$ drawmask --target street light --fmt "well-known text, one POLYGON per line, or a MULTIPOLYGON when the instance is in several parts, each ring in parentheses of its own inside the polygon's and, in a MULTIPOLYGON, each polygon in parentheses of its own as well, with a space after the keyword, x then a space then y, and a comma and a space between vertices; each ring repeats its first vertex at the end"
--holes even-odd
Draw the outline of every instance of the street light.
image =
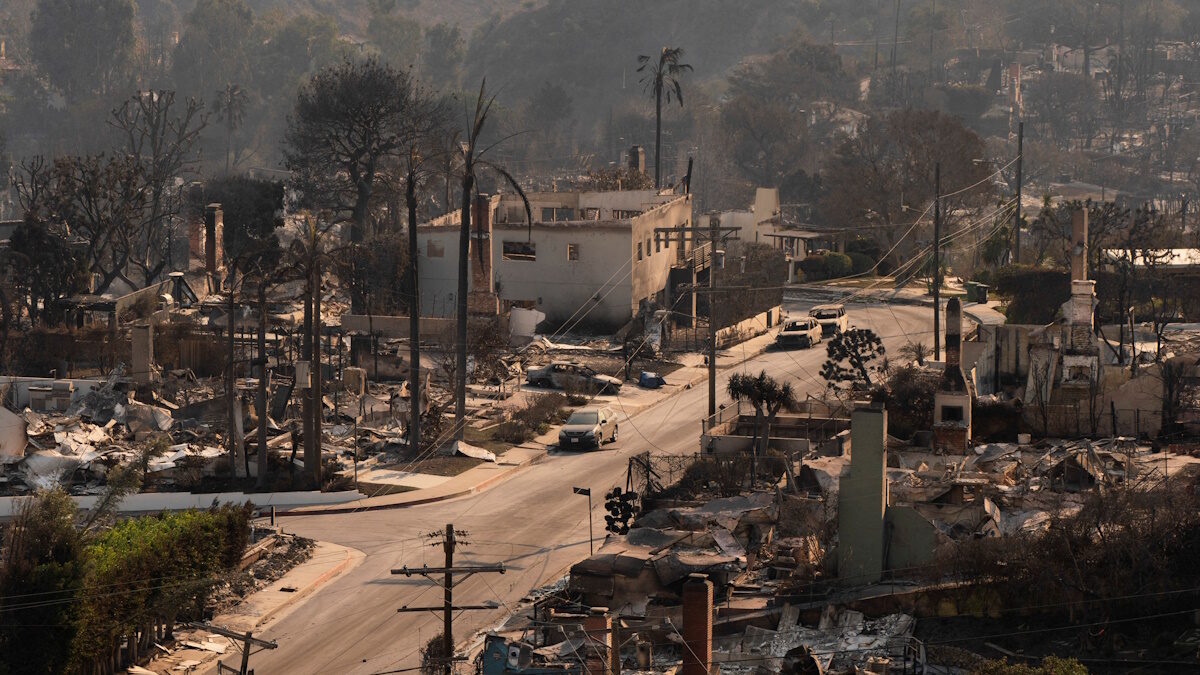
POLYGON ((589 549, 590 555, 594 555, 594 544, 593 527, 592 506, 591 493, 590 488, 573 487, 573 493, 579 495, 585 495, 588 499, 588 505, 589 541, 589 549))

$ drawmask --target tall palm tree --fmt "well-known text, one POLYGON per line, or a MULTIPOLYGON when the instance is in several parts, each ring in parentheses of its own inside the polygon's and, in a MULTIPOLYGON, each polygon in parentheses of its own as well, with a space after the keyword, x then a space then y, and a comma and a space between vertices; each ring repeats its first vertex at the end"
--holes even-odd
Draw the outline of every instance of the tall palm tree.
MULTIPOLYGON (((466 390, 468 294, 471 211, 472 203, 477 191, 476 185, 479 177, 486 169, 498 175, 514 189, 523 201, 527 219, 527 237, 531 237, 532 214, 529 200, 515 178, 505 169, 485 159, 486 154, 509 137, 505 137, 481 148, 483 134, 496 97, 486 95, 486 79, 481 82, 473 116, 470 121, 465 140, 461 145, 461 205, 457 302, 455 388, 455 409, 454 438, 461 441, 465 428, 465 394, 466 390)), ((483 256, 483 249, 479 246, 479 256, 483 256)))
POLYGON ((638 56, 639 67, 636 71, 644 74, 640 81, 647 92, 652 92, 656 103, 656 130, 654 163, 655 167, 655 187, 661 187, 661 170, 660 166, 661 144, 661 119, 664 96, 668 105, 673 97, 683 107, 682 89, 679 80, 683 73, 693 71, 692 65, 679 62, 683 56, 683 49, 678 47, 663 47, 656 62, 651 56, 643 55, 638 56))
POLYGON ((228 176, 231 170, 232 148, 232 136, 241 125, 243 121, 247 98, 246 93, 237 84, 227 83, 224 89, 216 92, 215 110, 219 121, 224 122, 227 136, 226 167, 225 171, 228 176))

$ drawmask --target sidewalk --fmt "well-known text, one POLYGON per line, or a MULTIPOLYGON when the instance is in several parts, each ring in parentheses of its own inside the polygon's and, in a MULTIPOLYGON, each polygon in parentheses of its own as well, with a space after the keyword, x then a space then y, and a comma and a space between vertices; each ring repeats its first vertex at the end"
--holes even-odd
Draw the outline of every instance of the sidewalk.
MULTIPOLYGON (((458 498, 482 492, 512 477, 525 468, 540 461, 557 441, 558 428, 554 428, 530 441, 510 449, 495 463, 483 463, 432 487, 405 492, 369 497, 339 504, 303 506, 277 512, 276 516, 290 516, 347 513, 369 510, 409 507, 458 498)), ((701 355, 692 354, 685 357, 686 365, 664 377, 668 384, 657 390, 642 389, 629 383, 625 387, 627 393, 617 397, 600 397, 597 402, 632 417, 706 380, 708 371, 701 355)), ((764 352, 775 341, 773 331, 745 341, 718 353, 717 364, 719 371, 734 367, 764 352)))
MULTIPOLYGON (((217 616, 209 623, 236 632, 257 632, 265 625, 326 584, 346 573, 362 562, 365 556, 361 551, 326 542, 317 542, 309 560, 293 568, 278 580, 245 598, 242 602, 228 612, 217 616)), ((145 667, 155 673, 171 671, 183 665, 191 665, 189 672, 201 673, 215 672, 217 660, 224 659, 227 665, 240 659, 239 652, 227 638, 211 635, 205 630, 179 629, 175 631, 177 648, 170 654, 160 654, 145 667), (194 647, 184 646, 184 642, 194 643, 194 647)))

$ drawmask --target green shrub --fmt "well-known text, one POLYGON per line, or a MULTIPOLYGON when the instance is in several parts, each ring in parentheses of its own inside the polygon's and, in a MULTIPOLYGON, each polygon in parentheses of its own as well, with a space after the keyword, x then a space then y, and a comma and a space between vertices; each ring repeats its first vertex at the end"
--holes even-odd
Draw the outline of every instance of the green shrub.
POLYGON ((824 256, 816 255, 811 255, 798 262, 798 267, 805 280, 810 281, 820 281, 828 278, 826 274, 826 268, 824 260, 824 256))
POLYGON ((839 253, 829 253, 824 256, 824 264, 826 277, 830 279, 836 279, 848 276, 852 273, 853 267, 852 259, 848 255, 839 253))
POLYGON ((847 254, 851 262, 853 274, 858 275, 865 274, 871 271, 875 265, 875 261, 869 254, 853 251, 847 254))

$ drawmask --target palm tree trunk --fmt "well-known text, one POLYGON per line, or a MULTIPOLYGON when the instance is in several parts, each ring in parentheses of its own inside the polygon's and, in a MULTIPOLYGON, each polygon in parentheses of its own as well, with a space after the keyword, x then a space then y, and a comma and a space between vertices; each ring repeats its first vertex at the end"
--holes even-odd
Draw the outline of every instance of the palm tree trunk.
POLYGON ((655 188, 661 188, 661 169, 660 165, 661 147, 661 118, 662 96, 662 87, 661 82, 656 85, 656 128, 655 151, 655 188))
POLYGON ((409 276, 411 298, 408 309, 410 317, 410 370, 409 374, 410 390, 408 437, 410 452, 417 454, 420 448, 420 425, 421 403, 420 380, 420 341, 419 328, 420 324, 419 281, 418 271, 417 204, 414 172, 410 171, 406 183, 406 203, 408 220, 409 276))
POLYGON ((471 196, 473 191, 474 181, 469 165, 465 165, 461 199, 460 238, 459 246, 456 338, 455 407, 454 438, 462 441, 465 423, 465 412, 467 353, 467 333, 469 258, 471 196))

